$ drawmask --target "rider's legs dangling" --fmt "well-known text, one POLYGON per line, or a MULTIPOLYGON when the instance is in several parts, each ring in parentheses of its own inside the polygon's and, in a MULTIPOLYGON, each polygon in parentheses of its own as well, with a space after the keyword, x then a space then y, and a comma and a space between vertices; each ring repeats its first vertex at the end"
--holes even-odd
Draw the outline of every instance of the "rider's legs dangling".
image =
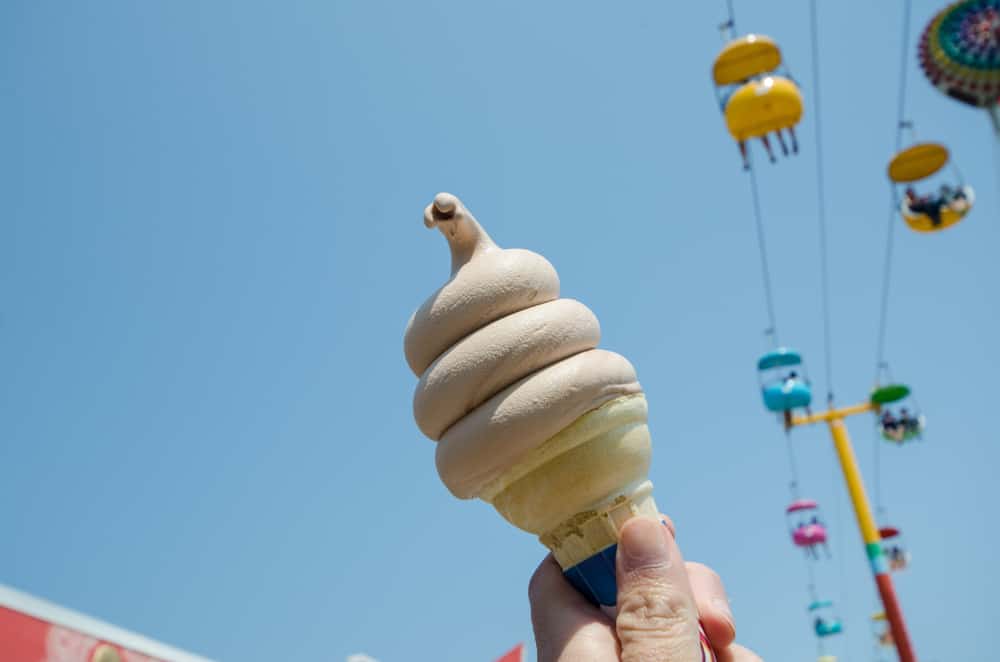
POLYGON ((776 159, 774 155, 771 147, 770 142, 766 134, 760 136, 761 140, 764 145, 771 163, 775 163, 776 159))
POLYGON ((782 133, 780 129, 775 132, 775 134, 778 139, 783 155, 787 157, 789 153, 785 140, 782 133))
POLYGON ((792 144, 792 149, 793 153, 797 154, 799 150, 798 143, 794 128, 795 127, 788 127, 788 131, 790 135, 792 144))
POLYGON ((743 169, 745 170, 749 170, 750 166, 748 158, 746 142, 741 140, 737 142, 742 159, 743 169))

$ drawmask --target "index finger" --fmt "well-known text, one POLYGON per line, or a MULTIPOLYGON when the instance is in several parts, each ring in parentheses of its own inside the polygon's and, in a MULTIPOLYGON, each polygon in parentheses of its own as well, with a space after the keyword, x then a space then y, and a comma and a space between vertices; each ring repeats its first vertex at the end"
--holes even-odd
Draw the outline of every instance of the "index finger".
POLYGON ((734 641, 736 633, 734 620, 722 581, 718 574, 710 568, 698 562, 687 562, 686 567, 689 580, 701 622, 713 647, 719 650, 724 650, 734 641))

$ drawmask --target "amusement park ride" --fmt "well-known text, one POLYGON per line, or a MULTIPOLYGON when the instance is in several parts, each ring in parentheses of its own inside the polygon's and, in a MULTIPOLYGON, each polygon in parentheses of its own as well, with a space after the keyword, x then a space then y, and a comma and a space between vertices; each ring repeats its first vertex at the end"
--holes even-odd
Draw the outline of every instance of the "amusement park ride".
MULTIPOLYGON (((975 193, 954 168, 954 180, 944 180, 941 174, 951 159, 948 148, 936 142, 916 142, 903 149, 903 131, 914 127, 904 116, 910 13, 910 0, 904 0, 903 52, 895 152, 886 168, 893 202, 889 224, 879 332, 876 384, 864 402, 837 408, 828 382, 827 409, 812 411, 813 391, 801 353, 778 343, 759 194, 748 144, 759 138, 772 164, 776 161, 770 138, 776 138, 784 155, 800 151, 795 129, 803 115, 803 93, 787 70, 777 41, 761 34, 737 35, 731 0, 728 20, 721 25, 727 40, 712 66, 712 80, 727 129, 739 147, 743 167, 749 174, 760 253, 765 297, 773 348, 758 359, 757 368, 764 408, 776 414, 787 435, 804 425, 825 424, 829 430, 852 504, 883 609, 872 616, 873 631, 878 647, 895 650, 901 662, 915 662, 916 658, 890 573, 908 568, 911 559, 899 528, 875 521, 845 422, 850 415, 873 414, 880 438, 899 446, 922 438, 926 422, 907 385, 892 381, 883 358, 893 230, 898 214, 909 228, 920 233, 937 233, 961 222, 975 205, 975 193), (930 184, 940 186, 937 191, 927 189, 930 184)), ((922 34, 919 49, 919 63, 933 85, 958 101, 987 109, 1000 136, 1000 0, 962 0, 937 13, 922 34)), ((793 456, 793 501, 785 508, 792 544, 804 550, 811 580, 812 564, 830 556, 827 545, 831 533, 822 518, 818 502, 799 496, 793 456)), ((818 218, 820 227, 827 378, 829 382, 831 365, 821 142, 816 0, 810 1, 817 147, 818 218)), ((836 658, 825 653, 823 640, 845 630, 832 601, 818 598, 814 582, 810 581, 811 602, 807 608, 819 646, 819 662, 835 662, 836 658)))
POLYGON ((751 34, 730 41, 717 57, 712 71, 718 101, 724 114, 728 130, 736 141, 743 159, 744 170, 750 168, 746 141, 758 137, 765 147, 771 162, 776 161, 768 136, 772 132, 779 142, 784 155, 788 157, 789 149, 781 131, 787 130, 793 153, 798 153, 798 143, 794 128, 801 118, 803 110, 802 98, 797 86, 786 72, 782 70, 782 57, 778 45, 767 36, 751 34))
MULTIPOLYGON (((865 549, 885 611, 891 633, 901 660, 907 662, 915 658, 890 575, 890 570, 901 569, 908 565, 909 553, 903 548, 898 529, 894 527, 878 527, 868 500, 844 419, 855 414, 873 413, 878 416, 879 425, 885 435, 887 414, 898 420, 903 418, 904 407, 900 405, 908 396, 909 388, 901 384, 877 385, 866 401, 855 405, 813 413, 809 408, 811 401, 811 386, 805 378, 799 375, 802 363, 800 355, 789 348, 780 348, 764 355, 758 362, 759 370, 774 365, 778 356, 788 371, 783 378, 763 382, 762 392, 765 408, 780 415, 786 431, 801 426, 824 422, 828 426, 865 545, 865 549), (891 541, 892 552, 888 551, 887 541, 891 541)), ((797 499, 786 509, 789 516, 798 515, 792 528, 793 544, 806 549, 811 559, 818 560, 817 545, 827 545, 828 531, 819 516, 817 502, 810 500, 797 499)), ((814 616, 815 635, 821 639, 843 632, 842 621, 832 613, 833 603, 827 600, 814 600, 807 610, 814 616)))
POLYGON ((965 0, 950 5, 933 17, 921 35, 918 51, 920 65, 930 82, 943 93, 964 104, 984 109, 989 113, 995 132, 1000 135, 1000 25, 1000 0, 965 0))

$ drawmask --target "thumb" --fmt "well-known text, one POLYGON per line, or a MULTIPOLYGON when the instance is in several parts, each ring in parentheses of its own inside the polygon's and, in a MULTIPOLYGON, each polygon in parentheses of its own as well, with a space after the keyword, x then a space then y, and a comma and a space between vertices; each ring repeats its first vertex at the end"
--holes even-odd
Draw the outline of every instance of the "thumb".
POLYGON ((616 565, 618 592, 616 627, 621 646, 621 662, 660 660, 672 662, 702 662, 702 648, 699 635, 698 614, 680 551, 666 526, 651 518, 635 517, 627 522, 620 531, 616 565))

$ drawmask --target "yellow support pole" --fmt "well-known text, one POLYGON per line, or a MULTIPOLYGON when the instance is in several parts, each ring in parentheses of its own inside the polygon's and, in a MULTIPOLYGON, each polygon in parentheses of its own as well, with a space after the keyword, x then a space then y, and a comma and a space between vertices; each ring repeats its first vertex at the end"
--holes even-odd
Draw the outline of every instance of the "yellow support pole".
POLYGON ((881 539, 875 520, 870 507, 851 442, 842 418, 830 418, 828 423, 847 486, 854 508, 858 524, 865 544, 880 543, 881 539))
POLYGON ((789 426, 802 425, 823 421, 828 424, 865 546, 868 557, 885 611, 900 662, 916 662, 915 654, 909 638, 901 608, 897 599, 882 548, 881 537, 869 503, 855 455, 843 418, 849 415, 875 410, 875 406, 869 403, 788 419, 789 426))

